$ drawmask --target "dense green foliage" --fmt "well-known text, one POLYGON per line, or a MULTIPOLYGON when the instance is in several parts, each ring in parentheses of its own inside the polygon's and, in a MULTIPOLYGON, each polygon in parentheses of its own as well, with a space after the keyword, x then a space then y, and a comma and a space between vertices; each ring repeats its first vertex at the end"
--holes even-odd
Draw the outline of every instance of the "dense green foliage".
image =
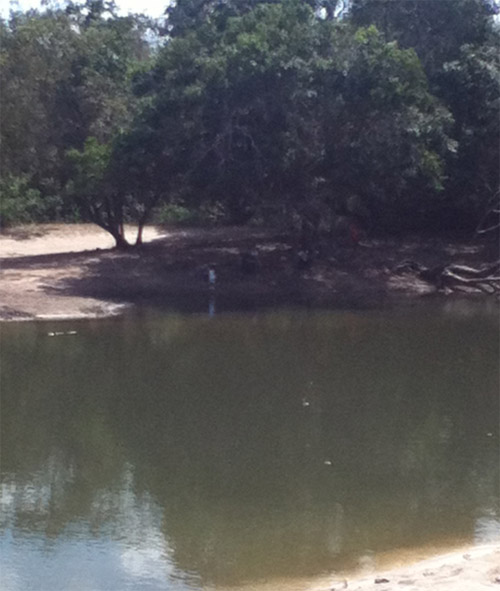
POLYGON ((63 9, 13 14, 2 26, 2 72, 1 159, 4 197, 1 210, 2 223, 79 215, 104 227, 124 246, 123 222, 137 221, 140 230, 158 204, 215 212, 235 224, 253 219, 289 222, 312 236, 332 226, 336 214, 356 215, 367 228, 389 230, 474 228, 498 197, 500 72, 495 7, 491 0, 400 0, 352 0, 347 11, 334 0, 233 0, 223 3, 212 0, 180 0, 168 8, 164 23, 152 23, 139 16, 118 17, 113 4, 90 0, 83 5, 69 4, 63 9), (161 44, 151 31, 167 34, 161 44))
POLYGON ((457 143, 457 157, 446 160, 446 178, 442 216, 435 221, 439 224, 447 219, 455 224, 474 223, 487 206, 499 198, 498 189, 500 154, 500 41, 498 25, 494 26, 493 15, 498 12, 499 3, 492 0, 441 0, 437 3, 418 0, 353 0, 351 18, 355 25, 375 24, 388 41, 396 41, 401 48, 414 48, 423 66, 429 81, 431 91, 451 113, 454 123, 453 136, 457 143))
MULTIPOLYGON (((0 123, 1 152, 0 161, 4 185, 10 178, 15 187, 23 183, 38 192, 41 200, 40 210, 52 217, 74 215, 75 205, 72 200, 64 201, 66 183, 72 178, 66 155, 69 149, 82 149, 89 136, 101 142, 109 142, 130 124, 137 102, 131 90, 131 81, 140 61, 147 58, 149 51, 142 34, 146 24, 143 19, 113 17, 109 12, 114 6, 104 7, 102 2, 89 1, 83 6, 68 4, 65 10, 32 11, 12 14, 9 23, 2 23, 1 68, 2 107, 0 123)), ((23 212, 21 218, 12 217, 2 206, 2 222, 6 223, 27 217, 31 211, 19 205, 18 210, 23 212)), ((31 215, 32 220, 38 220, 39 216, 31 215)))

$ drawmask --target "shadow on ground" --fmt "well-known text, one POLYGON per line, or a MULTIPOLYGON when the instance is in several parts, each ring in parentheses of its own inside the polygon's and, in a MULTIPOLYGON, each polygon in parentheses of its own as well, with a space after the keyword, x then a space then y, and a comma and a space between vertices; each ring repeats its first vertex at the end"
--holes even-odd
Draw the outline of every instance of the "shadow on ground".
MULTIPOLYGON (((181 229, 136 248, 120 251, 114 249, 20 257, 0 260, 3 270, 29 271, 50 270, 42 288, 48 295, 87 297, 117 303, 127 303, 184 311, 204 311, 216 301, 218 310, 239 310, 283 306, 332 306, 346 308, 374 308, 424 293, 421 285, 416 285, 413 277, 400 281, 396 291, 387 286, 396 266, 405 260, 412 259, 429 266, 454 262, 473 264, 481 260, 484 253, 481 245, 467 245, 436 239, 394 240, 369 240, 354 248, 330 244, 308 269, 297 269, 296 251, 284 235, 272 230, 246 228, 181 229), (255 273, 244 273, 242 267, 242 254, 250 250, 257 251, 259 264, 255 273), (217 275, 216 290, 210 290, 207 280, 208 266, 214 266, 217 275), (51 277, 52 269, 57 276, 51 277)), ((427 293, 433 293, 432 287, 425 286, 427 293)))

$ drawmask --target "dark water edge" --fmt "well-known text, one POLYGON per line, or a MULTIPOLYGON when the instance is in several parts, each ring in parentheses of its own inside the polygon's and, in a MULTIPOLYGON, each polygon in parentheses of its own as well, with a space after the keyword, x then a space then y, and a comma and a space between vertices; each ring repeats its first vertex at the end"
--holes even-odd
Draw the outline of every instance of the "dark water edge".
POLYGON ((445 295, 439 292, 422 295, 405 292, 390 292, 375 289, 371 291, 365 288, 354 291, 324 294, 320 291, 299 292, 265 290, 257 293, 253 291, 247 293, 239 289, 233 291, 226 289, 212 292, 207 289, 181 291, 164 295, 151 295, 135 298, 130 307, 124 309, 123 314, 140 317, 152 314, 214 315, 232 313, 250 314, 254 313, 305 312, 379 312, 398 315, 413 309, 440 310, 444 313, 458 316, 490 316, 494 322, 494 316, 500 314, 500 302, 498 298, 483 294, 457 294, 445 295))
POLYGON ((400 548, 488 541, 496 535, 500 523, 499 492, 498 314, 494 307, 457 302, 428 303, 377 311, 289 311, 230 313, 167 314, 143 309, 118 318, 97 321, 41 322, 2 326, 2 576, 10 577, 9 589, 67 589, 71 581, 82 589, 129 589, 180 590, 230 587, 285 577, 303 578, 357 567, 361 561, 400 548), (51 338, 55 331, 78 333, 51 338))

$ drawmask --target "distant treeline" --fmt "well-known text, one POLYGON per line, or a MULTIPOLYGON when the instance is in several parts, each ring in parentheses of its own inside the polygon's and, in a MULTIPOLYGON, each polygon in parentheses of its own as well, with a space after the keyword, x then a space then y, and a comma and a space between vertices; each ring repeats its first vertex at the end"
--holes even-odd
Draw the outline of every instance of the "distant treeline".
POLYGON ((498 204, 500 127, 500 37, 495 0, 280 0, 179 0, 166 8, 165 18, 156 21, 140 15, 119 16, 112 1, 88 0, 84 3, 68 2, 40 11, 14 12, 0 24, 1 104, 1 223, 83 219, 97 223, 113 234, 118 246, 124 245, 123 223, 134 220, 141 228, 155 211, 190 212, 194 218, 234 223, 283 223, 314 235, 332 228, 338 215, 355 216, 367 229, 388 231, 474 229, 498 204))

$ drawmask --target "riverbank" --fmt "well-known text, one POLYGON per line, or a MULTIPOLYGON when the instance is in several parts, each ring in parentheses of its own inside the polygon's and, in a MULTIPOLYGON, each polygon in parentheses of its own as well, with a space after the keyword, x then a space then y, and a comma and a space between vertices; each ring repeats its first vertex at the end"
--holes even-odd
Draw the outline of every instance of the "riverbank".
POLYGON ((270 581, 265 583, 220 589, 216 591, 405 591, 482 591, 488 589, 500 589, 500 543, 477 546, 464 546, 451 551, 434 549, 435 554, 429 549, 390 552, 369 561, 357 570, 325 576, 310 580, 283 579, 270 581))
MULTIPOLYGON (((82 224, 46 224, 5 230, 0 237, 1 289, 0 320, 24 320, 103 317, 121 313, 133 306, 150 305, 183 311, 204 310, 209 300, 216 297, 218 309, 249 309, 268 306, 293 305, 301 306, 376 307, 439 293, 435 285, 420 278, 409 268, 405 268, 404 261, 415 261, 427 267, 450 264, 480 265, 488 260, 483 245, 448 241, 443 239, 367 240, 354 247, 338 246, 307 269, 297 269, 296 253, 286 237, 270 229, 228 228, 169 230, 159 227, 148 227, 145 232, 145 244, 139 249, 120 251, 113 249, 113 239, 97 226, 82 224), (248 251, 257 253, 256 272, 245 273, 241 265, 241 254, 248 251), (211 293, 206 278, 208 266, 214 266, 217 275, 216 288, 211 293)), ((460 296, 475 297, 492 297, 464 287, 460 296)))
POLYGON ((405 563, 404 559, 398 564, 387 570, 371 568, 369 573, 364 573, 359 576, 337 580, 325 587, 317 587, 314 591, 339 591, 344 588, 353 591, 367 591, 371 590, 392 591, 403 589, 410 591, 423 591, 427 590, 448 591, 480 591, 484 589, 500 589, 500 544, 491 544, 483 546, 464 548, 451 552, 441 554, 413 563, 405 563))

